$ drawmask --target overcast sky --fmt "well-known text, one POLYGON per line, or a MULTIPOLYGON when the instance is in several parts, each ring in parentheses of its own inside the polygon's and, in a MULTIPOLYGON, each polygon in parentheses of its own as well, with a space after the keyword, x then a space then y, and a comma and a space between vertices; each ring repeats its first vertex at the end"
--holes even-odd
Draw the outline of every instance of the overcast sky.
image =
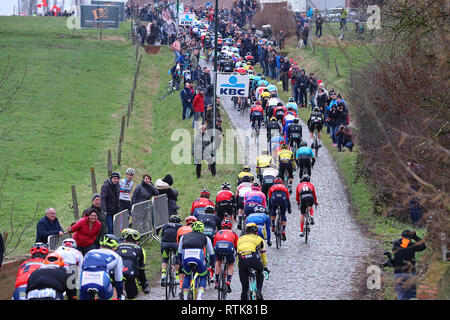
POLYGON ((16 8, 16 15, 17 13, 17 0, 0 0, 0 15, 12 15, 14 10, 14 5, 16 8))

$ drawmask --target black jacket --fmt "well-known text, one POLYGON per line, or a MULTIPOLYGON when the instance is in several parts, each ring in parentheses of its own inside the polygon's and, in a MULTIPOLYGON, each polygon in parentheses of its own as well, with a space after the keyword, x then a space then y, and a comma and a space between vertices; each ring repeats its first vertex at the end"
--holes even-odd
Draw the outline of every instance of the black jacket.
POLYGON ((411 239, 403 238, 396 240, 393 244, 393 249, 394 257, 393 261, 394 273, 415 273, 415 252, 423 251, 427 248, 424 242, 421 242, 422 239, 415 235, 414 239, 416 242, 411 241, 411 239))
POLYGON ((101 209, 109 215, 113 215, 119 212, 119 200, 120 188, 119 183, 114 185, 110 179, 106 179, 101 189, 101 209))
POLYGON ((133 193, 131 204, 134 205, 134 204, 149 200, 154 196, 158 196, 159 194, 158 190, 154 187, 152 183, 148 184, 146 184, 143 180, 136 188, 133 193))
POLYGON ((298 77, 296 79, 296 84, 297 88, 301 89, 305 89, 308 88, 309 84, 309 79, 307 75, 300 72, 298 75, 298 77))

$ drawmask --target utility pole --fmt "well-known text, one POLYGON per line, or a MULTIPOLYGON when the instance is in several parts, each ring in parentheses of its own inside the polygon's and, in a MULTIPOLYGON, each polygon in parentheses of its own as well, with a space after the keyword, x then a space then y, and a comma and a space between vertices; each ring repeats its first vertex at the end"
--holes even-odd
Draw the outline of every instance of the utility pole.
POLYGON ((216 118, 217 98, 216 94, 217 88, 217 57, 218 35, 219 14, 218 5, 218 0, 215 0, 215 13, 214 17, 215 23, 215 27, 214 50, 214 93, 213 98, 214 96, 213 107, 213 130, 214 128, 213 135, 213 141, 214 163, 216 160, 216 118))

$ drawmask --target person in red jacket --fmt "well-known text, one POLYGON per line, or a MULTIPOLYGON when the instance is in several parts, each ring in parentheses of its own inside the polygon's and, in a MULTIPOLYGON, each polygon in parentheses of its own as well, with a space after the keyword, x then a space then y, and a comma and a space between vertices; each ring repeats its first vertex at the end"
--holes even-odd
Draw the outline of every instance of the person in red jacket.
POLYGON ((215 204, 216 215, 223 221, 225 217, 234 223, 234 215, 236 214, 235 205, 235 195, 230 191, 231 185, 227 182, 222 183, 222 190, 217 193, 216 198, 216 206, 215 204))
POLYGON ((311 225, 315 224, 314 223, 312 206, 313 204, 318 205, 317 198, 314 185, 310 181, 310 177, 308 174, 304 174, 301 179, 301 183, 297 185, 296 193, 296 197, 297 203, 300 207, 301 214, 300 221, 300 237, 304 236, 303 228, 304 230, 304 223, 306 211, 308 209, 310 210, 311 220, 311 225))
POLYGON ((84 213, 85 216, 78 221, 74 226, 68 227, 67 231, 71 233, 75 232, 73 238, 77 244, 77 248, 82 252, 83 256, 90 250, 96 248, 95 240, 101 229, 101 224, 98 220, 98 213, 96 209, 92 208, 88 208, 84 213))
POLYGON ((205 120, 205 116, 204 111, 205 113, 204 98, 204 90, 205 89, 202 88, 198 89, 198 93, 194 98, 192 107, 194 112, 193 127, 194 129, 196 121, 199 121, 200 117, 202 118, 202 124, 204 124, 205 120))
POLYGON ((271 220, 272 232, 276 231, 275 230, 276 209, 279 205, 280 209, 282 228, 282 240, 286 242, 286 237, 285 230, 287 222, 286 214, 286 210, 291 214, 291 207, 289 197, 289 191, 287 187, 283 184, 283 180, 280 178, 276 178, 268 193, 269 205, 271 220))
POLYGON ((44 260, 47 255, 49 251, 47 244, 38 242, 31 247, 30 251, 31 255, 31 259, 24 261, 20 266, 17 275, 15 285, 15 289, 13 295, 12 300, 26 300, 26 291, 28 280, 31 274, 42 266, 44 265, 44 260))
POLYGON ((237 242, 239 237, 232 229, 232 222, 228 220, 224 220, 221 225, 221 229, 215 234, 214 241, 213 245, 216 256, 215 271, 215 289, 219 288, 218 287, 220 274, 223 257, 225 256, 228 264, 227 271, 226 284, 228 293, 231 292, 231 282, 234 271, 235 253, 237 249, 237 242))
POLYGON ((209 205, 215 207, 214 202, 208 198, 211 196, 209 190, 205 189, 201 192, 200 198, 198 198, 192 203, 191 212, 192 215, 197 214, 204 213, 204 209, 209 205))
MULTIPOLYGON (((255 103, 254 107, 253 105, 250 111, 250 121, 252 124, 252 129, 255 128, 255 121, 258 121, 258 129, 260 129, 261 125, 262 120, 263 122, 264 114, 264 110, 260 104, 261 103, 255 103)), ((253 130, 252 132, 252 137, 253 135, 253 130)))

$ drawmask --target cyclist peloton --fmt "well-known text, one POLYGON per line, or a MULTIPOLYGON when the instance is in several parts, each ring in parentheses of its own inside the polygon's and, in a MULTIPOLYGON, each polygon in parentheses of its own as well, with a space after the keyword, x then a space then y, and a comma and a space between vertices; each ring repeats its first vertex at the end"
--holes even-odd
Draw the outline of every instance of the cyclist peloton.
POLYGON ((200 195, 200 198, 198 198, 192 203, 191 210, 191 215, 193 215, 196 213, 204 212, 204 208, 206 208, 206 206, 210 205, 214 206, 214 202, 208 198, 211 196, 209 190, 205 189, 204 188, 200 195))
POLYGON ((241 285, 242 285, 241 300, 247 300, 247 294, 249 287, 249 269, 251 268, 256 271, 256 278, 257 290, 256 295, 258 300, 263 300, 262 289, 264 278, 263 271, 270 272, 267 268, 267 256, 264 241, 258 234, 258 226, 254 223, 248 223, 245 227, 245 234, 238 239, 237 248, 238 258, 239 274, 241 285))
POLYGON ((123 276, 125 280, 125 288, 126 298, 130 300, 136 298, 138 295, 137 279, 139 282, 143 292, 147 294, 150 292, 149 285, 147 281, 144 268, 145 268, 146 254, 144 248, 139 245, 139 241, 141 237, 140 233, 136 229, 126 228, 122 230, 121 235, 124 239, 124 241, 118 245, 116 251, 121 257, 123 261, 123 276))
POLYGON ((234 216, 236 212, 235 207, 236 200, 235 196, 231 190, 231 186, 228 182, 224 182, 221 187, 222 190, 217 193, 216 198, 216 203, 215 208, 217 216, 222 220, 226 217, 232 222, 234 222, 234 216))
POLYGON ((118 238, 112 234, 106 234, 99 240, 100 249, 92 249, 85 255, 82 267, 82 272, 80 276, 80 290, 79 292, 80 300, 94 300, 96 293, 101 300, 110 300, 113 296, 113 285, 116 289, 118 300, 124 300, 123 291, 123 259, 114 251, 118 246, 118 238), (113 279, 109 278, 112 272, 113 279))
POLYGON ((226 280, 227 292, 230 293, 231 291, 231 282, 234 271, 235 253, 237 248, 237 244, 238 236, 232 229, 232 222, 229 220, 224 220, 221 225, 221 229, 215 234, 213 245, 216 256, 215 271, 215 289, 218 289, 219 278, 221 270, 222 260, 222 256, 225 255, 228 263, 226 280))
POLYGON ((30 276, 34 271, 38 269, 44 265, 44 260, 47 255, 49 251, 47 244, 40 242, 36 242, 38 243, 33 244, 30 250, 31 255, 31 259, 24 261, 19 267, 18 272, 16 277, 15 288, 13 295, 12 300, 26 300, 26 293, 27 283, 30 276))
POLYGON ((179 261, 181 261, 184 274, 185 274, 185 278, 183 282, 183 294, 184 300, 187 300, 188 293, 191 279, 194 275, 191 268, 190 263, 194 263, 196 266, 196 271, 199 275, 199 289, 197 299, 201 301, 205 290, 207 277, 206 278, 207 270, 205 255, 202 248, 206 248, 207 253, 210 255, 212 266, 215 262, 215 255, 210 238, 203 233, 204 229, 204 224, 198 220, 192 224, 192 231, 182 236, 179 243, 178 252, 179 261))
POLYGON ((280 209, 281 220, 282 226, 282 240, 285 241, 286 237, 285 230, 287 222, 286 213, 286 209, 290 213, 292 212, 289 197, 289 190, 284 186, 283 181, 280 177, 274 180, 274 184, 269 190, 269 205, 270 211, 272 232, 276 231, 275 230, 276 209, 278 205, 280 209))
POLYGON ((306 142, 302 141, 299 146, 299 147, 297 151, 296 158, 297 164, 299 168, 299 178, 302 178, 303 174, 302 173, 304 168, 306 168, 307 172, 308 175, 311 176, 311 168, 314 166, 315 162, 315 158, 313 150, 309 147, 307 146, 306 142))
MULTIPOLYGON (((318 205, 317 198, 314 185, 310 181, 310 176, 306 174, 301 178, 301 183, 297 187, 296 192, 296 196, 297 204, 299 205, 301 214, 300 221, 300 237, 304 237, 304 222, 305 218, 306 210, 311 208, 313 204, 318 205)), ((311 218, 311 225, 314 225, 313 214, 313 210, 310 210, 311 218)))

